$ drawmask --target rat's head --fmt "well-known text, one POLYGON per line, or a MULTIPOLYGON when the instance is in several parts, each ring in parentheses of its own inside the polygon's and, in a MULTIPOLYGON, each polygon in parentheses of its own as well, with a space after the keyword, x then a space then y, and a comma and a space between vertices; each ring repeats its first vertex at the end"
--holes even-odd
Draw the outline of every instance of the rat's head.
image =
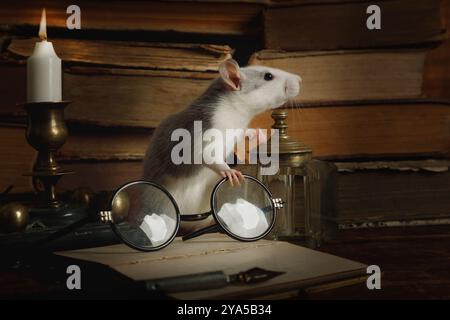
POLYGON ((255 114, 279 107, 299 94, 301 80, 300 76, 278 69, 261 66, 249 66, 241 69, 235 60, 229 59, 221 64, 219 69, 223 86, 230 94, 230 98, 233 99, 239 108, 249 108, 251 112, 255 114))

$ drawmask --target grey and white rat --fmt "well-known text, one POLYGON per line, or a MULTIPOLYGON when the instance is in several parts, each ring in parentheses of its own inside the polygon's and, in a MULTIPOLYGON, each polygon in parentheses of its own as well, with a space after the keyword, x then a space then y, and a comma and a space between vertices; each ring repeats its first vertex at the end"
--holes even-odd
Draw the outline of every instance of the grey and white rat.
MULTIPOLYGON (((152 140, 144 158, 143 169, 143 179, 161 184, 169 191, 176 201, 182 214, 196 214, 210 211, 210 195, 215 184, 223 177, 228 177, 231 183, 238 183, 242 176, 240 172, 229 167, 225 160, 211 164, 174 164, 171 157, 173 147, 180 142, 171 140, 172 133, 177 129, 185 129, 190 133, 194 141, 194 136, 202 135, 202 132, 194 132, 194 121, 202 121, 202 131, 213 128, 221 131, 225 135, 225 129, 247 129, 248 124, 255 115, 280 106, 299 94, 301 78, 297 75, 277 69, 261 66, 251 66, 240 68, 236 61, 229 59, 221 64, 219 68, 220 76, 211 83, 207 90, 186 109, 163 120, 153 134, 152 140)), ((227 158, 234 150, 229 148, 225 152, 224 157, 227 158)))

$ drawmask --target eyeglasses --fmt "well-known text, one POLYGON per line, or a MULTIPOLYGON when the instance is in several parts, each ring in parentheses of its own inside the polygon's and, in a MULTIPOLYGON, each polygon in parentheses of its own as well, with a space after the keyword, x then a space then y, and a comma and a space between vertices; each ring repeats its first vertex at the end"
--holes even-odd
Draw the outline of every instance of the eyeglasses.
POLYGON ((198 216, 197 220, 192 215, 182 215, 180 220, 187 221, 192 221, 205 219, 212 215, 216 223, 212 225, 183 236, 183 240, 188 240, 206 233, 222 231, 237 240, 244 241, 256 241, 266 236, 272 229, 276 220, 277 210, 283 206, 281 199, 275 199, 267 188, 258 180, 251 176, 243 175, 244 179, 240 185, 234 186, 227 183, 227 178, 220 180, 213 189, 211 196, 211 211, 198 216))
MULTIPOLYGON (((214 224, 183 236, 182 240, 188 240, 206 233, 217 232, 223 232, 236 240, 245 241, 256 241, 266 236, 272 229, 275 223, 278 209, 282 207, 283 203, 280 199, 275 199, 267 188, 257 179, 248 175, 243 175, 243 180, 239 185, 231 186, 227 178, 221 179, 215 186, 210 196, 211 210, 208 212, 190 215, 181 215, 176 201, 163 186, 149 181, 134 181, 121 186, 113 195, 108 210, 100 211, 100 221, 109 224, 116 235, 128 246, 141 251, 155 251, 164 248, 173 241, 178 231, 181 221, 197 221, 204 220, 213 215, 214 224)), ((67 233, 63 230, 71 230, 82 225, 81 221, 59 231, 49 238, 54 238, 67 233)))

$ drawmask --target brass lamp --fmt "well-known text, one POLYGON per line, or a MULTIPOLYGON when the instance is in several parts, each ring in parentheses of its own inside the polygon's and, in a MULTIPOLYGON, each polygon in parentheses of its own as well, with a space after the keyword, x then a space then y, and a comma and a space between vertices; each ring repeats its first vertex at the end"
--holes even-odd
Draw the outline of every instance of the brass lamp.
MULTIPOLYGON (((275 227, 271 235, 272 239, 294 240, 302 237, 301 233, 297 230, 296 225, 301 216, 300 208, 304 207, 305 230, 304 235, 309 246, 316 247, 326 240, 333 237, 337 228, 336 217, 337 213, 336 198, 336 189, 337 171, 335 166, 327 162, 312 159, 312 149, 290 137, 287 132, 288 126, 286 122, 289 111, 285 108, 273 110, 271 117, 275 120, 271 128, 279 130, 279 148, 278 152, 279 164, 279 171, 274 175, 261 175, 263 166, 259 166, 258 176, 272 191, 275 197, 279 197, 285 200, 284 206, 279 212, 275 227), (297 184, 302 182, 299 177, 303 179, 304 191, 304 205, 300 204, 300 195, 296 194, 297 184)), ((269 139, 268 148, 272 145, 269 139)))

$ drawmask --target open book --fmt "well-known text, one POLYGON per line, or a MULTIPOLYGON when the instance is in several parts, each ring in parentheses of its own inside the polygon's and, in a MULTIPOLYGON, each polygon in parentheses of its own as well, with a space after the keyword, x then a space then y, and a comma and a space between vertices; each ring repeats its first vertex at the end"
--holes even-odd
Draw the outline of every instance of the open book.
POLYGON ((214 271, 223 271, 227 274, 234 274, 255 267, 276 271, 282 271, 286 273, 265 282, 249 285, 231 285, 218 289, 175 293, 171 296, 180 299, 219 299, 257 298, 347 279, 360 277, 366 274, 366 265, 285 242, 262 240, 255 242, 240 242, 219 234, 209 235, 183 242, 179 237, 166 248, 156 252, 145 253, 136 251, 124 245, 116 245, 96 248, 59 252, 58 255, 104 264, 134 280, 147 280, 214 271))

